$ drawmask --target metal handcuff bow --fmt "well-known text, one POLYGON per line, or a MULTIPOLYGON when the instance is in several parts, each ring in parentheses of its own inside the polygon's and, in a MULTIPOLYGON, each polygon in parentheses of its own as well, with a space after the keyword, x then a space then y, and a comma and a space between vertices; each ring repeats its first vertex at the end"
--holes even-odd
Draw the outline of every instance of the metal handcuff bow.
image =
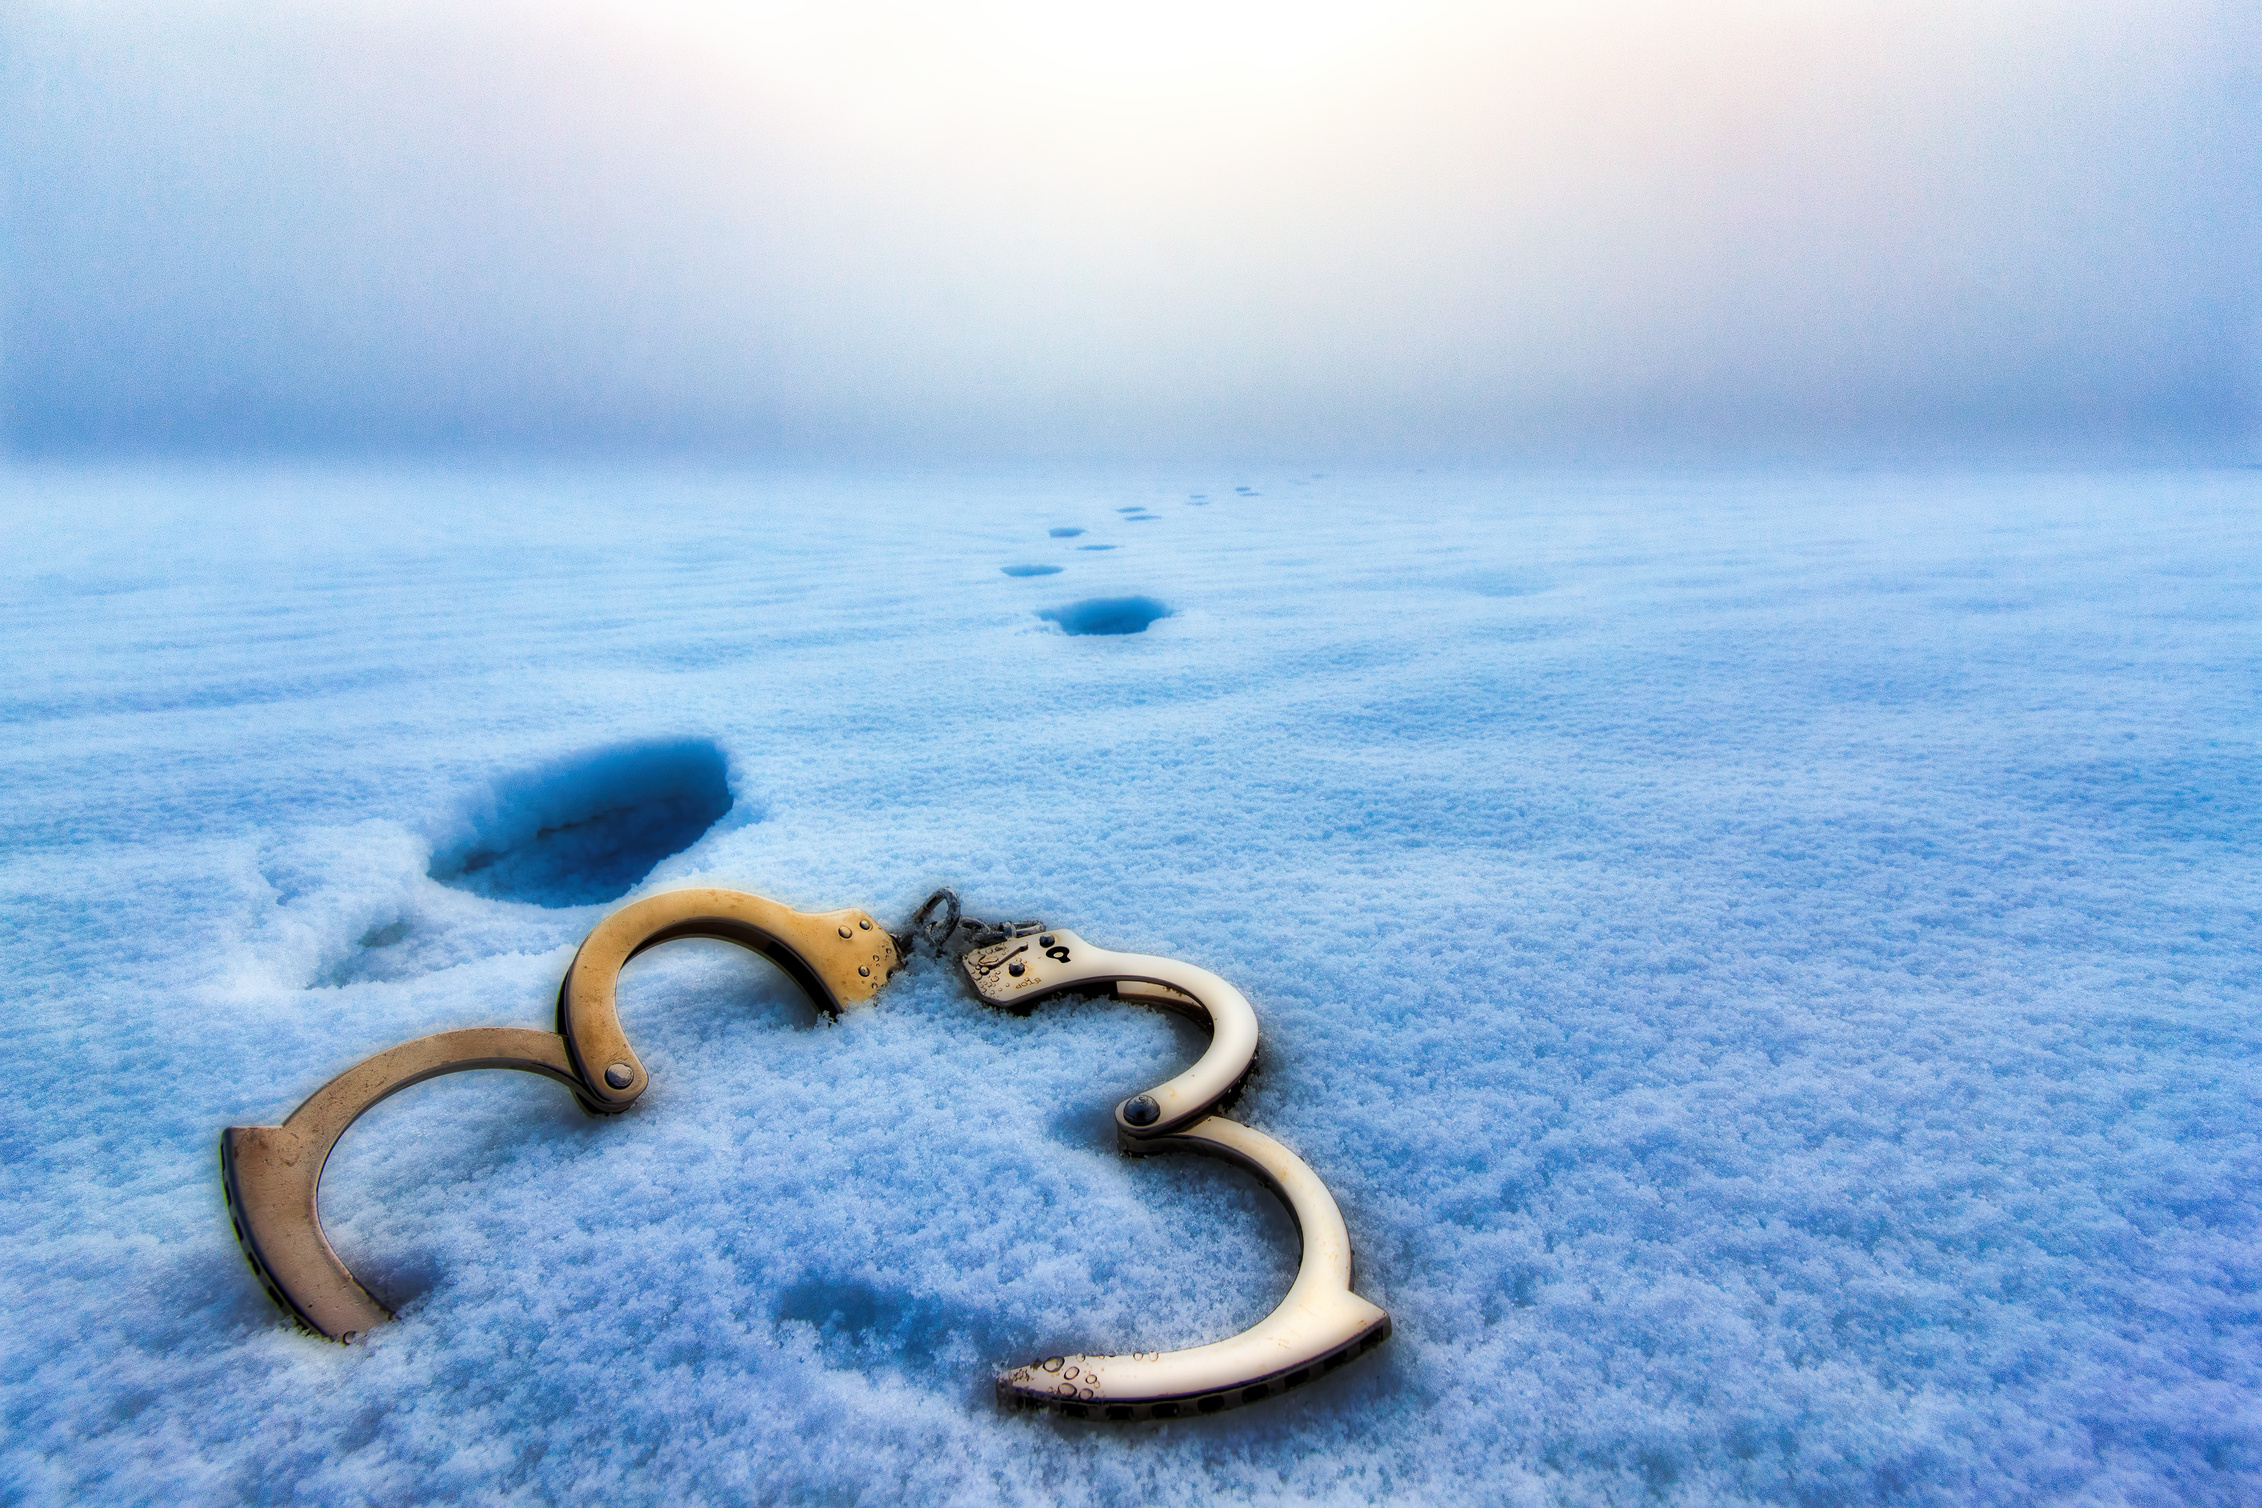
POLYGON ((367 1058, 327 1082, 278 1126, 229 1126, 219 1140, 226 1203, 244 1255, 272 1298, 304 1328, 336 1341, 357 1341, 392 1315, 340 1261, 321 1230, 316 1198, 325 1161, 347 1127, 378 1102, 427 1078, 476 1068, 532 1071, 563 1083, 591 1114, 623 1114, 642 1096, 649 1079, 619 1023, 616 984, 624 964, 645 950, 679 937, 721 938, 775 961, 827 1016, 874 996, 922 941, 957 962, 983 1002, 1022 1013, 1051 996, 1098 993, 1175 1012, 1211 1028, 1210 1046, 1185 1072, 1115 1107, 1118 1147, 1135 1155, 1184 1150, 1222 1158, 1250 1170, 1286 1204, 1302 1235, 1301 1269, 1283 1302, 1254 1327, 1222 1341, 1175 1351, 1048 1357, 998 1374, 1000 1403, 1054 1409, 1070 1417, 1132 1420, 1212 1413, 1287 1391, 1372 1349, 1390 1334, 1389 1316, 1353 1293, 1349 1235, 1331 1193, 1306 1164, 1271 1137, 1216 1113, 1251 1071, 1259 1038, 1256 1017, 1244 995, 1214 973, 1177 960, 1106 950, 1036 922, 990 925, 962 918, 956 896, 938 890, 898 938, 860 909, 808 915, 746 892, 693 888, 651 896, 605 917, 583 941, 558 990, 557 1031, 480 1027, 420 1037, 367 1058))

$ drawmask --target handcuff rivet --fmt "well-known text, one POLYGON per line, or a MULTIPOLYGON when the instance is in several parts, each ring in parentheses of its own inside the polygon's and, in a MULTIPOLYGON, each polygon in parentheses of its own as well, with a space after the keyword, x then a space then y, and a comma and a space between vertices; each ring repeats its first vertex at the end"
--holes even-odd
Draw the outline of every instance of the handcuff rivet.
POLYGON ((1134 1126, 1145 1126, 1153 1124, 1160 1117, 1160 1106, 1153 1096, 1142 1094, 1126 1102, 1123 1109, 1124 1119, 1134 1126))
POLYGON ((871 974, 871 970, 869 966, 859 966, 858 972, 861 977, 869 978, 871 974))
POLYGON ((838 927, 838 934, 841 938, 846 939, 851 938, 853 934, 849 928, 845 926, 838 927))
POLYGON ((634 1076, 633 1071, 626 1063, 614 1063, 605 1070, 604 1077, 606 1084, 616 1090, 625 1090, 632 1084, 634 1076))
POLYGON ((1056 939, 1052 934, 1046 934, 1041 936, 1039 940, 1040 946, 1048 948, 1054 946, 1056 939))
POLYGON ((859 928, 863 930, 870 930, 872 926, 870 919, 860 919, 859 924, 859 928))
POLYGON ((1018 977, 1022 975, 1025 971, 1025 966, 1019 962, 1015 962, 1008 965, 1008 972, 1011 976, 1018 977))

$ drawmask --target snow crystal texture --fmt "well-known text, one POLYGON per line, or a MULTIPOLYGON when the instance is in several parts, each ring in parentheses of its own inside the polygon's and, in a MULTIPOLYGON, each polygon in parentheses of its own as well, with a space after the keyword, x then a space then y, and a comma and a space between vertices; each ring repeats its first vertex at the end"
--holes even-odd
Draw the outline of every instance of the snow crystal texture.
POLYGON ((2262 473, 1322 475, 1224 470, 978 476, 29 469, 0 474, 5 976, 12 1029, 0 1370, 5 1496, 17 1501, 1099 1502, 2252 1502, 2262 1497, 2257 651, 2262 639, 2262 473), (1201 1038, 1166 1016, 1096 1000, 992 1013, 930 963, 829 1025, 764 961, 719 943, 670 943, 626 971, 621 1010, 654 1084, 629 1116, 589 1120, 556 1085, 518 1074, 459 1074, 383 1104, 343 1141, 323 1187, 329 1234, 400 1318, 350 1349, 294 1333, 243 1268, 215 1176, 220 1127, 278 1120, 334 1071, 415 1034, 485 1023, 543 1026, 575 942, 620 897, 695 882, 898 919, 943 882, 981 916, 1042 916, 1106 946, 1185 957, 1236 981, 1261 1014, 1263 1062, 1236 1114, 1302 1153, 1337 1195, 1390 1344, 1299 1394, 1211 1419, 1108 1427, 997 1411, 991 1369, 1055 1351, 1167 1348, 1225 1336, 1265 1314, 1295 1270, 1294 1229, 1260 1188, 1223 1165, 1114 1152, 1109 1107, 1189 1062, 1201 1038))

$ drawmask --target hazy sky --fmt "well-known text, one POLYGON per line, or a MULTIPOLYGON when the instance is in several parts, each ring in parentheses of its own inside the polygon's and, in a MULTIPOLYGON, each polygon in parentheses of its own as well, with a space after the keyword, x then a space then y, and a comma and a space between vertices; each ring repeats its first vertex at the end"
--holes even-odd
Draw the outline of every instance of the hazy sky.
POLYGON ((2262 410, 2262 8, 2245 3, 1992 3, 1180 4, 765 7, 727 4, 39 5, 16 0, 4 19, 7 432, 18 450, 688 447, 759 455, 1476 457, 1687 450, 1961 452, 2143 449, 2243 456, 2262 410))

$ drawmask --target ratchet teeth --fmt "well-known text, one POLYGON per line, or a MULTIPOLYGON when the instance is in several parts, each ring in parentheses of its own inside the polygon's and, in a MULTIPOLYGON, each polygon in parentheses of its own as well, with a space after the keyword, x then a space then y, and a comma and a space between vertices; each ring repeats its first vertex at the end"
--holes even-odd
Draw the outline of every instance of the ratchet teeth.
POLYGON ((999 1405, 1010 1409, 1050 1411, 1069 1418, 1118 1422, 1134 1422, 1204 1416, 1255 1403, 1286 1393, 1326 1375, 1382 1344, 1392 1333, 1386 1315, 1361 1333, 1318 1358, 1256 1380, 1240 1382, 1207 1392, 1141 1399, 1102 1396, 1090 1379, 1103 1364, 1159 1360, 1157 1353, 1111 1358, 1054 1357, 999 1375, 996 1389, 999 1405), (1064 1378, 1070 1364, 1081 1364, 1077 1379, 1064 1378))

